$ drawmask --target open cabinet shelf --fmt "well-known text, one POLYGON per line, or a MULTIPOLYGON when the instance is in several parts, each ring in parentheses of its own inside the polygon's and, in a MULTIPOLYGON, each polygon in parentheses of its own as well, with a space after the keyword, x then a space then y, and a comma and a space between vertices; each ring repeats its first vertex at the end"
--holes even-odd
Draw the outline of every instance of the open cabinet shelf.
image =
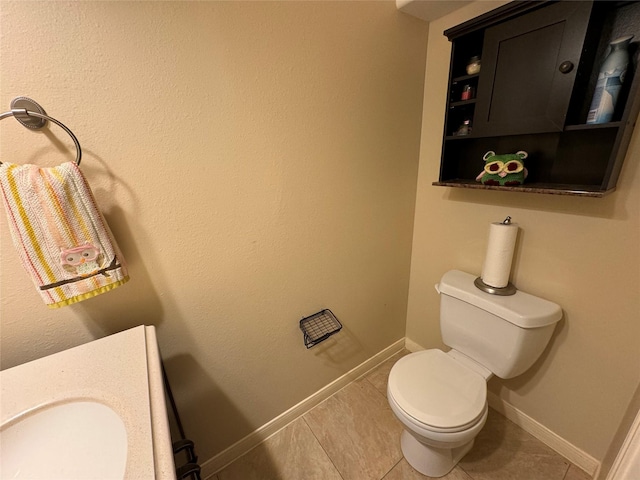
POLYGON ((640 26, 640 2, 614 1, 513 2, 444 32, 452 43, 448 98, 440 173, 436 186, 601 197, 614 191, 640 108, 640 75, 636 75, 640 26), (611 41, 625 35, 636 35, 629 49, 630 61, 612 121, 605 124, 587 124, 586 121, 600 68, 611 41), (529 174, 524 184, 516 187, 485 186, 475 180, 484 167, 483 155, 490 150, 500 154, 514 153, 521 150, 528 152, 525 164, 529 174), (479 74, 468 75, 465 68, 472 56, 481 56, 482 65, 479 74))

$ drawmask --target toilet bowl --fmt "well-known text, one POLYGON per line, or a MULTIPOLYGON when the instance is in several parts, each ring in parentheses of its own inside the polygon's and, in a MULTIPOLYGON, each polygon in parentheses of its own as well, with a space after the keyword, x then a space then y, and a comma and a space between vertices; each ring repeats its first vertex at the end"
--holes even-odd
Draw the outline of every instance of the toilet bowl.
POLYGON ((520 291, 509 297, 497 297, 476 288, 474 284, 475 275, 453 270, 444 274, 436 289, 441 296, 440 321, 443 342, 452 349, 446 353, 437 349, 424 350, 407 355, 396 362, 389 375, 387 394, 391 409, 405 427, 400 440, 403 454, 410 465, 419 472, 430 477, 445 476, 473 446, 475 438, 485 424, 488 412, 487 395, 487 381, 494 375, 506 379, 515 377, 527 370, 539 357, 548 343, 556 323, 562 318, 562 311, 558 305, 520 291))
POLYGON ((406 459, 419 472, 432 477, 439 477, 447 474, 472 447, 475 438, 486 422, 488 411, 486 381, 492 374, 481 367, 473 369, 461 362, 455 352, 448 354, 440 350, 434 349, 409 354, 398 361, 393 367, 389 376, 387 395, 392 411, 405 427, 401 440, 401 448, 406 459))

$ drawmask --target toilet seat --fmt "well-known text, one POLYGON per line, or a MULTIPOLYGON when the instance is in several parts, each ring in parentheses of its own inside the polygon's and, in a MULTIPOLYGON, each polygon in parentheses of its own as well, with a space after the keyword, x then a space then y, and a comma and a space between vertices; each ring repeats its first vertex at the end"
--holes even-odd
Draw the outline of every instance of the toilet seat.
POLYGON ((410 422, 427 430, 444 433, 464 431, 479 422, 486 413, 487 405, 487 394, 486 381, 481 375, 460 363, 441 350, 433 349, 414 353, 401 358, 391 370, 388 383, 388 393, 392 396, 396 406, 404 412, 410 422))

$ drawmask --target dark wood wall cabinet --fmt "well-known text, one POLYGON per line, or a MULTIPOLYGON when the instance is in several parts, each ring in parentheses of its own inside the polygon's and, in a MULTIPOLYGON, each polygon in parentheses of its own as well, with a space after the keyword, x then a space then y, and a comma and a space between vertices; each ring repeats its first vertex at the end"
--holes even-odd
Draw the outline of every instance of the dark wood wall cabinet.
POLYGON ((452 43, 448 99, 439 181, 432 184, 442 186, 601 197, 614 191, 640 107, 640 74, 636 75, 638 42, 640 38, 640 2, 604 1, 569 1, 547 2, 516 1, 443 32, 452 43), (587 124, 587 116, 596 87, 597 77, 611 41, 626 35, 635 35, 629 49, 630 61, 612 120, 607 123, 587 124), (475 180, 484 167, 483 155, 489 150, 502 154, 525 150, 529 155, 525 162, 529 174, 523 185, 507 187, 483 185, 475 180), (474 56, 481 59, 480 72, 467 67, 474 56))

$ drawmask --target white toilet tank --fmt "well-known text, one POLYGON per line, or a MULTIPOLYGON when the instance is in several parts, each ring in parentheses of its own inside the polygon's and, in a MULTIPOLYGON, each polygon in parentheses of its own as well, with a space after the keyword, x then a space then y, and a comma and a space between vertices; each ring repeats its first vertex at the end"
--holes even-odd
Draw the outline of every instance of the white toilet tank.
POLYGON ((440 307, 440 321, 443 341, 448 346, 468 356, 488 369, 500 378, 507 379, 520 375, 533 365, 542 353, 548 343, 556 324, 562 317, 562 311, 559 305, 520 291, 510 296, 499 296, 486 293, 478 289, 474 284, 475 276, 455 269, 444 274, 440 282, 436 287, 441 296, 440 307))

